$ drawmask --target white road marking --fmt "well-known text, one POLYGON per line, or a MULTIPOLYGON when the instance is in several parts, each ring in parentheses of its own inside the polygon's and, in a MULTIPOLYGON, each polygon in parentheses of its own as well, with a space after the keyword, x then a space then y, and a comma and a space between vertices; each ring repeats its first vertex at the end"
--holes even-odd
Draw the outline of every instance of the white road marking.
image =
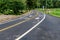
POLYGON ((36 19, 37 20, 41 18, 38 17, 34 19, 36 19))
POLYGON ((29 15, 29 17, 32 17, 32 15, 29 15))
POLYGON ((15 39, 16 40, 20 40, 22 38, 35 28, 42 22, 43 22, 46 16, 44 13, 44 16, 42 20, 40 21, 35 25, 24 33, 22 35, 15 39))

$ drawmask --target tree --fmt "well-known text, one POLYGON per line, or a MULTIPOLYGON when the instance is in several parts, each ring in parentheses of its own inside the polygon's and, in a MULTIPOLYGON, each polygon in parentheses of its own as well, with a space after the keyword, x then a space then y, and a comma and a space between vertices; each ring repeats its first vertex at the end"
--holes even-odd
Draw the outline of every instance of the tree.
POLYGON ((37 4, 37 0, 26 0, 26 4, 29 10, 32 9, 34 9, 35 8, 37 4))
POLYGON ((11 4, 9 6, 10 9, 14 11, 15 14, 18 14, 19 12, 19 10, 23 10, 24 8, 24 4, 22 2, 18 2, 14 1, 15 2, 11 2, 11 4))
POLYGON ((47 8, 53 8, 53 1, 52 0, 48 0, 47 3, 47 8))
POLYGON ((60 7, 60 1, 56 1, 55 3, 55 7, 58 8, 60 7))
POLYGON ((23 10, 25 5, 21 2, 14 1, 12 2, 8 1, 4 0, 6 1, 1 2, 0 7, 0 12, 3 13, 5 12, 5 14, 12 14, 11 12, 13 11, 13 14, 20 14, 19 13, 19 9, 20 11, 23 10), (12 11, 10 11, 11 9, 12 11))

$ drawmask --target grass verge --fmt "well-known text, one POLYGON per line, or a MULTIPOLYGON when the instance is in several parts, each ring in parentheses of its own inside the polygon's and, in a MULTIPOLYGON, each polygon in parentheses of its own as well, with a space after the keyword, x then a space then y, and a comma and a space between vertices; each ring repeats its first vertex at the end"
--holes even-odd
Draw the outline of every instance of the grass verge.
POLYGON ((52 11, 48 14, 58 17, 60 17, 60 7, 59 9, 57 8, 53 9, 49 9, 52 11))
POLYGON ((46 9, 44 11, 40 8, 38 9, 36 10, 38 10, 45 13, 56 17, 60 17, 60 8, 56 8, 46 9))

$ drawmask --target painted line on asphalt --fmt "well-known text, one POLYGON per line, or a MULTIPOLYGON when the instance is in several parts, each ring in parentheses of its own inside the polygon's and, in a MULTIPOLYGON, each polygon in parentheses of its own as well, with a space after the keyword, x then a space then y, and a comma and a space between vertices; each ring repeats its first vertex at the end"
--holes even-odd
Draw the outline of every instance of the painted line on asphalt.
POLYGON ((1 32, 14 27, 25 22, 26 21, 28 20, 26 20, 21 22, 20 22, 11 26, 1 29, 0 32, 1 32))
POLYGON ((20 40, 22 38, 35 28, 42 22, 43 22, 46 16, 44 13, 44 16, 42 20, 40 21, 35 25, 24 33, 22 35, 15 39, 16 40, 20 40))
POLYGON ((15 24, 11 26, 1 29, 0 32, 7 30, 16 26, 21 24, 34 18, 39 15, 37 13, 34 17, 30 18, 27 19, 21 22, 15 24))

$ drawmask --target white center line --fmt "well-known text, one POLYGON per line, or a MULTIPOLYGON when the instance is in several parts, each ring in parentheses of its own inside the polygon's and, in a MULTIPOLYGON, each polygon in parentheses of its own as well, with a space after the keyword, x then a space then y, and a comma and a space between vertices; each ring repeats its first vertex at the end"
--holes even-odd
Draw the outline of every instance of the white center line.
POLYGON ((40 21, 35 25, 24 33, 22 35, 15 39, 16 40, 20 40, 22 38, 35 28, 42 22, 43 22, 46 16, 44 13, 44 16, 42 20, 40 21))

